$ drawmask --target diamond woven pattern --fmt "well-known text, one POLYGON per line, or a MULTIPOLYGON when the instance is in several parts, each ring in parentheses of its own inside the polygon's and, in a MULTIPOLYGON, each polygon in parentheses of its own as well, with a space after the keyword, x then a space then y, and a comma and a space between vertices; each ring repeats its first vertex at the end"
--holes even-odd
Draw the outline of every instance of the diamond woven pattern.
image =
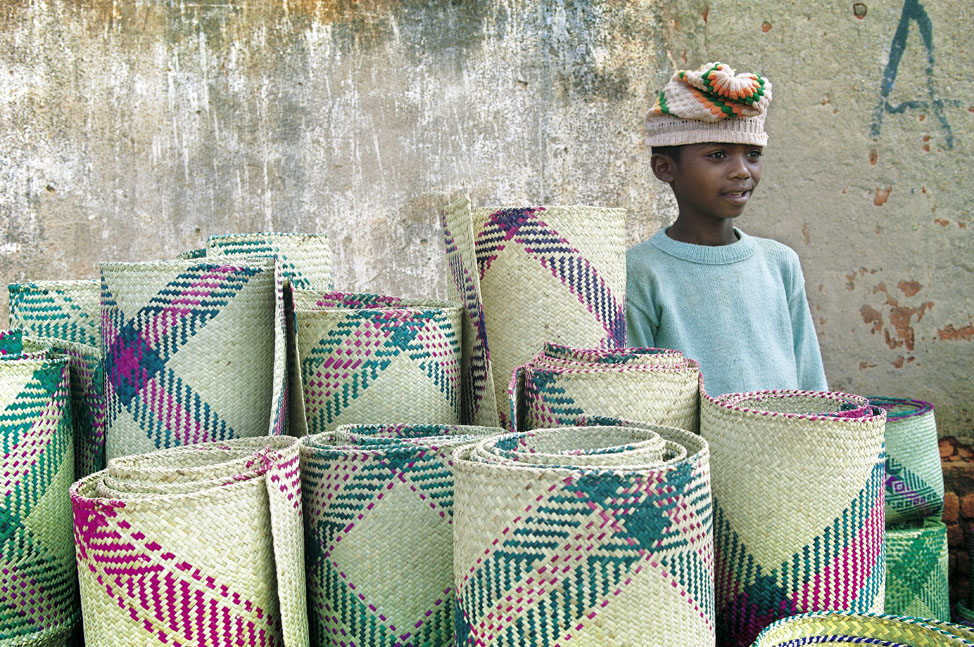
POLYGON ((22 329, 30 336, 61 339, 97 347, 100 343, 100 283, 94 280, 78 280, 74 281, 44 281, 25 283, 13 283, 8 286, 9 300, 9 319, 11 328, 22 329))
POLYGON ((843 612, 821 612, 793 616, 775 622, 761 632, 751 647, 798 647, 806 645, 846 645, 851 644, 876 645, 888 647, 974 647, 974 632, 969 627, 931 619, 892 615, 878 615, 843 612))
POLYGON ((820 610, 882 611, 885 581, 883 484, 884 468, 883 435, 885 412, 869 406, 865 397, 835 393, 792 391, 765 391, 716 397, 701 395, 701 434, 710 444, 713 460, 713 490, 715 513, 717 639, 726 646, 748 646, 762 628, 781 617, 820 610))
POLYGON ((948 579, 949 562, 947 528, 940 520, 927 519, 908 522, 886 530, 887 557, 887 576, 884 612, 900 615, 950 620, 950 609, 948 579))
POLYGON ((234 256, 272 256, 278 259, 283 276, 292 287, 301 289, 330 290, 333 286, 330 249, 328 237, 322 234, 290 233, 266 232, 262 233, 230 234, 210 236, 207 243, 206 252, 207 257, 234 256))

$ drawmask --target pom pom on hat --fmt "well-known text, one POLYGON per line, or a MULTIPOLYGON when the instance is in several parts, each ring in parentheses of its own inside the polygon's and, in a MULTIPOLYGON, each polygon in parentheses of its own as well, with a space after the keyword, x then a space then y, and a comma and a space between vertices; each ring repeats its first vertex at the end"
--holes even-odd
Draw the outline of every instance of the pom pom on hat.
POLYGON ((772 98, 770 81, 761 75, 750 73, 736 74, 729 65, 718 62, 705 64, 696 70, 681 70, 675 73, 659 94, 656 102, 647 115, 645 124, 647 132, 646 143, 651 146, 666 146, 713 142, 752 144, 764 146, 768 142, 764 128, 766 110, 772 98))

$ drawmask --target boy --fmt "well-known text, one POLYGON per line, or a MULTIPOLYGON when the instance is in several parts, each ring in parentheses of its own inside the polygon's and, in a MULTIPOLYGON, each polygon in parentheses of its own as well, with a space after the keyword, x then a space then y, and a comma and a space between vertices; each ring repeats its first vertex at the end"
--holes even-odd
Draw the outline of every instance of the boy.
POLYGON ((671 186, 680 209, 675 223, 629 250, 627 257, 627 340, 629 345, 673 348, 700 362, 706 390, 710 395, 768 389, 827 390, 827 385, 818 344, 805 294, 804 280, 796 252, 776 241, 749 236, 733 226, 760 180, 762 147, 768 142, 763 123, 771 96, 771 82, 756 74, 736 74, 727 64, 709 63, 694 71, 679 71, 669 80, 646 119, 647 143, 652 146, 651 166, 656 177, 671 186))

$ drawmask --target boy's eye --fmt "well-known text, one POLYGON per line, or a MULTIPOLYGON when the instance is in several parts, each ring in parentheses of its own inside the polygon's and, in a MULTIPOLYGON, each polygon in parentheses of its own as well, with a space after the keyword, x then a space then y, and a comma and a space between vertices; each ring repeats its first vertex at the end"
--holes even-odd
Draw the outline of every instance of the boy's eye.
POLYGON ((756 150, 749 151, 748 156, 752 158, 757 158, 763 155, 761 150, 754 149, 756 150))
POLYGON ((726 157, 726 152, 722 150, 718 150, 712 152, 708 154, 708 158, 709 157, 716 159, 722 159, 726 157))

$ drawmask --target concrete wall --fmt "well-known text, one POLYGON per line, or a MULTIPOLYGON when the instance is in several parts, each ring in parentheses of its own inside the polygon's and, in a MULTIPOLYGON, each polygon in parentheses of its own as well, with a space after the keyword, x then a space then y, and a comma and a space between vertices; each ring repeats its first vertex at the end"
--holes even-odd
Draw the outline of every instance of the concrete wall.
POLYGON ((5 281, 94 276, 98 261, 161 258, 202 244, 209 233, 256 230, 327 231, 333 242, 337 288, 445 296, 445 271, 435 210, 459 190, 468 190, 475 203, 590 203, 628 208, 630 242, 644 239, 674 216, 672 199, 651 176, 640 133, 641 117, 672 69, 718 59, 766 74, 775 84, 763 181, 740 225, 751 233, 779 238, 799 251, 831 386, 859 393, 915 396, 935 402, 943 433, 974 437, 974 341, 971 185, 974 84, 962 64, 974 57, 974 15, 961 1, 871 0, 867 2, 599 1, 387 1, 145 2, 0 0, 0 274, 5 281))

